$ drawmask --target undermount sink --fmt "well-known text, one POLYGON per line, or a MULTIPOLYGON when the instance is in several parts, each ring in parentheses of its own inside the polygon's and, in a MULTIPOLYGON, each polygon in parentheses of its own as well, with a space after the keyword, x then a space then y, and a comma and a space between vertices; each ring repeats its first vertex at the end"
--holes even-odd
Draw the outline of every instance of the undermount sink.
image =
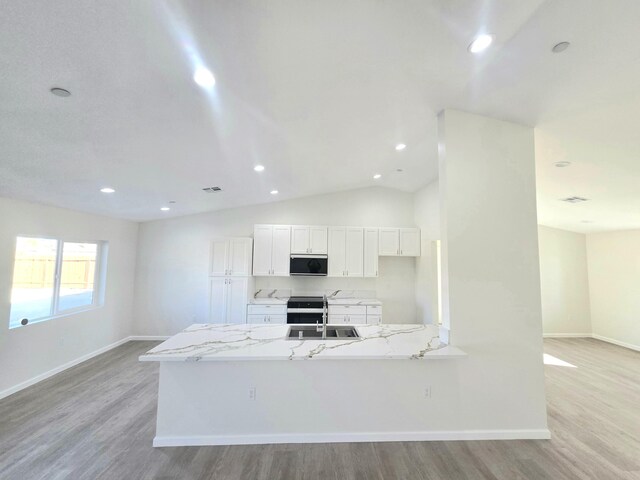
MULTIPOLYGON (((318 332, 315 325, 306 325, 302 326, 290 326, 286 339, 289 340, 307 340, 309 339, 322 340, 322 331, 318 332)), ((359 335, 355 327, 347 326, 327 326, 326 339, 329 340, 342 340, 350 338, 359 338, 359 335)))

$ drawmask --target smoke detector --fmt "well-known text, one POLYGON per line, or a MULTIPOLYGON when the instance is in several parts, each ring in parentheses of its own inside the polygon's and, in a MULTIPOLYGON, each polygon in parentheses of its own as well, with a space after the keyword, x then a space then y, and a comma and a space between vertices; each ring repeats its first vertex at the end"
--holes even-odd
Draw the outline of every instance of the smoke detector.
POLYGON ((202 189, 204 192, 209 193, 213 193, 218 192, 222 190, 221 188, 217 186, 212 186, 214 187, 207 187, 202 189))
POLYGON ((571 196, 573 197, 569 197, 561 199, 560 200, 565 202, 572 203, 579 203, 584 202, 589 200, 589 199, 577 196, 571 196))

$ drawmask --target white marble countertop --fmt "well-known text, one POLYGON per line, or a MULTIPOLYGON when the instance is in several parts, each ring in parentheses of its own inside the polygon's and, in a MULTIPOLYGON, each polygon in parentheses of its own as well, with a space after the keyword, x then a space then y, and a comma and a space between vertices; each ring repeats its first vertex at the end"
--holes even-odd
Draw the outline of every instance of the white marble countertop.
POLYGON ((328 299, 327 301, 328 305, 355 305, 382 306, 382 302, 379 300, 371 298, 366 299, 360 298, 337 298, 335 299, 328 299))
POLYGON ((286 305, 289 299, 288 297, 286 298, 254 298, 249 301, 250 306, 251 305, 286 305))
POLYGON ((244 361, 267 360, 353 360, 414 359, 419 360, 463 357, 467 355, 456 347, 440 344, 437 326, 413 324, 399 325, 362 325, 356 327, 361 337, 341 340, 285 340, 290 325, 264 325, 246 324, 230 325, 208 324, 194 324, 141 356, 139 361, 244 361))

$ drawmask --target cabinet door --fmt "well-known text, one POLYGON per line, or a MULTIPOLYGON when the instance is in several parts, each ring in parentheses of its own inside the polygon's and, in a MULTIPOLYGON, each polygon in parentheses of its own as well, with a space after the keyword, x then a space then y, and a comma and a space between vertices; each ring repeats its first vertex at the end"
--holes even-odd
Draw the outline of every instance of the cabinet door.
POLYGON ((347 322, 347 316, 345 315, 328 315, 328 324, 346 324, 347 322))
POLYGON ((246 238, 229 239, 228 270, 228 275, 237 276, 249 276, 251 271, 251 240, 246 238))
POLYGON ((305 226, 291 226, 291 254, 307 254, 311 252, 309 250, 310 246, 310 231, 309 227, 305 226))
POLYGON ((209 319, 210 323, 222 324, 227 323, 227 286, 228 278, 224 277, 212 277, 210 280, 210 315, 209 319))
POLYGON ((378 229, 372 228, 368 228, 364 230, 364 264, 363 268, 365 277, 378 277, 378 258, 379 254, 378 239, 378 229))
POLYGON ((346 228, 340 227, 330 227, 328 230, 328 276, 335 277, 341 277, 346 275, 346 228))
POLYGON ((384 256, 395 256, 399 255, 399 229, 395 228, 379 228, 379 255, 384 256))
POLYGON ((233 324, 237 324, 246 323, 246 308, 248 296, 247 290, 248 284, 248 278, 227 278, 227 299, 226 297, 227 310, 226 323, 233 324))
POLYGON ((273 227, 269 225, 255 225, 254 230, 253 268, 253 276, 265 276, 270 275, 271 269, 272 248, 273 240, 273 227))
POLYGON ((210 276, 222 276, 227 275, 228 269, 228 261, 229 241, 225 239, 217 239, 212 241, 211 245, 210 260, 210 276))
POLYGON ((352 324, 366 324, 367 322, 367 316, 365 315, 348 315, 347 318, 347 323, 352 324))
POLYGON ((346 258, 345 265, 348 277, 363 277, 364 245, 363 228, 348 228, 346 232, 346 258))
POLYGON ((280 276, 289 276, 291 248, 291 228, 288 226, 273 226, 272 266, 271 275, 280 276))
POLYGON ((366 316, 367 324, 369 324, 376 325, 381 324, 381 315, 368 315, 366 316))
POLYGON ((287 316, 285 315, 269 315, 267 318, 267 323, 276 324, 286 324, 287 316))
POLYGON ((266 323, 267 315, 256 315, 250 314, 248 315, 247 316, 247 324, 262 324, 266 323))
POLYGON ((420 230, 415 228, 404 228, 400 230, 399 239, 400 237, 400 255, 405 256, 420 256, 420 230))
POLYGON ((321 255, 325 255, 328 254, 328 231, 327 227, 321 227, 313 226, 309 228, 309 253, 321 255))

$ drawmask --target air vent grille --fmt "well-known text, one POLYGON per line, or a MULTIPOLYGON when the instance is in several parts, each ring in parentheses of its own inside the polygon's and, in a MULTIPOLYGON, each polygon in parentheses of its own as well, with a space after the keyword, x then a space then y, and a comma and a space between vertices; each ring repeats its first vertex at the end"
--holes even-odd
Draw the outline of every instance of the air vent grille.
POLYGON ((561 201, 567 202, 570 203, 579 203, 584 202, 589 200, 589 199, 577 196, 571 196, 573 197, 569 197, 561 199, 561 201))
POLYGON ((214 187, 207 187, 202 189, 204 192, 209 193, 213 193, 218 192, 222 190, 221 188, 217 186, 212 186, 214 187))

